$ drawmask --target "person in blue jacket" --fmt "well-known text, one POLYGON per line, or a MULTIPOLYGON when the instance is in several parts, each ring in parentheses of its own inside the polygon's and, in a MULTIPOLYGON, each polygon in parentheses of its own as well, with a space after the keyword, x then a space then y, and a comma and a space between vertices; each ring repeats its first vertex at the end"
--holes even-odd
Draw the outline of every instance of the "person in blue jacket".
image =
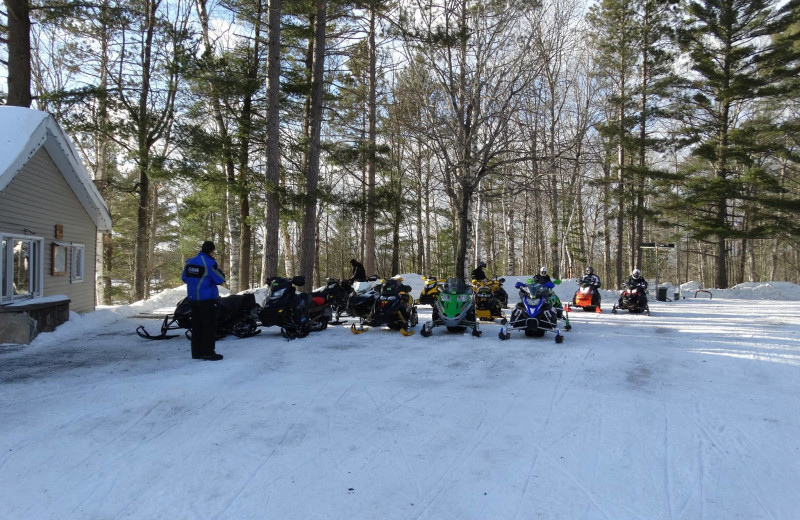
POLYGON ((217 324, 217 310, 219 298, 219 291, 217 286, 225 283, 225 277, 214 258, 215 244, 209 240, 202 244, 200 252, 194 257, 187 260, 182 275, 182 279, 187 285, 187 296, 191 304, 191 344, 192 358, 214 361, 221 360, 223 356, 215 352, 215 348, 217 324))

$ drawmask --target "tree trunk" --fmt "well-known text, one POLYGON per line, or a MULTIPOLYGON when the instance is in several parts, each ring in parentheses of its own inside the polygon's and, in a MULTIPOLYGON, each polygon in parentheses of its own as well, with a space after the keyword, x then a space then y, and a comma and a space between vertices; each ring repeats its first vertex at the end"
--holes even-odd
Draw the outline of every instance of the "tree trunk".
MULTIPOLYGON (((618 183, 616 191, 617 204, 616 213, 616 251, 615 266, 616 288, 622 285, 622 266, 624 242, 624 220, 625 214, 624 203, 624 173, 625 151, 624 147, 621 142, 618 145, 618 183)), ((622 140, 622 134, 618 137, 622 140)))
MULTIPOLYGON (((159 190, 160 186, 157 184, 153 184, 151 189, 152 197, 150 204, 151 212, 150 210, 149 240, 151 244, 157 243, 158 216, 159 198, 160 195, 159 190)), ((149 281, 152 280, 155 270, 155 259, 151 251, 148 260, 148 265, 147 274, 148 284, 146 284, 146 291, 144 297, 145 299, 149 299, 151 295, 151 287, 149 281)))
POLYGON ((8 66, 7 66, 8 76, 7 80, 8 94, 7 104, 11 106, 30 107, 32 102, 31 87, 31 50, 30 31, 31 25, 29 0, 5 0, 8 21, 7 34, 8 66))
MULTIPOLYGON (((223 117, 220 99, 212 84, 210 88, 210 98, 213 117, 222 143, 222 166, 225 172, 227 185, 225 201, 227 206, 228 226, 230 238, 230 267, 227 279, 230 290, 235 293, 239 292, 240 249, 239 245, 240 227, 237 213, 234 209, 239 191, 236 187, 235 168, 231 140, 223 117)), ((209 32, 209 19, 207 11, 207 0, 194 0, 201 27, 201 34, 204 46, 204 54, 210 57, 215 53, 209 32)))
POLYGON ((231 271, 236 273, 236 289, 230 288, 234 292, 238 292, 249 287, 249 280, 251 236, 251 227, 249 223, 250 210, 249 206, 250 152, 250 143, 253 130, 253 96, 258 87, 259 60, 261 36, 261 20, 262 16, 261 3, 259 1, 255 18, 255 29, 252 53, 248 74, 248 86, 243 101, 239 127, 240 136, 239 151, 239 178, 228 182, 238 197, 238 210, 235 215, 229 214, 235 210, 230 206, 228 219, 231 236, 231 263, 236 258, 237 264, 234 268, 231 264, 231 271))
POLYGON ((327 0, 317 0, 314 29, 314 56, 312 70, 312 81, 308 162, 306 180, 305 205, 303 218, 300 261, 301 265, 301 274, 313 279, 313 270, 316 245, 316 210, 321 148, 321 139, 322 115, 323 109, 322 100, 324 88, 324 66, 327 11, 327 0))
MULTIPOLYGON (((293 276, 299 274, 295 260, 294 251, 295 249, 293 245, 292 236, 289 227, 289 223, 284 220, 281 222, 281 226, 284 249, 284 262, 285 272, 287 276, 293 276)), ((275 275, 278 274, 276 269, 275 275)))
POLYGON ((507 255, 506 274, 513 276, 517 274, 515 243, 515 218, 514 199, 509 190, 504 198, 504 211, 505 215, 504 220, 505 224, 504 233, 506 239, 505 244, 507 255))
MULTIPOLYGON (((96 141, 96 147, 97 151, 95 177, 94 181, 101 195, 105 201, 109 201, 110 171, 110 128, 108 94, 108 43, 109 36, 107 20, 108 11, 105 2, 101 8, 99 37, 100 41, 100 47, 99 86, 101 90, 101 94, 98 98, 96 141)), ((98 303, 105 305, 111 304, 111 272, 113 248, 111 232, 102 233, 98 241, 98 248, 96 254, 96 299, 98 303)))
POLYGON ((610 186, 611 182, 610 165, 607 161, 603 164, 604 170, 603 197, 604 204, 603 219, 604 253, 604 278, 609 281, 611 277, 611 225, 609 213, 611 205, 611 191, 610 186))
POLYGON ((416 182, 419 196, 417 197, 415 209, 416 209, 416 223, 418 231, 416 235, 417 245, 417 256, 416 267, 419 273, 425 275, 427 272, 425 265, 426 256, 424 251, 425 245, 425 233, 422 232, 426 227, 423 220, 422 209, 424 197, 426 196, 426 190, 424 185, 422 163, 422 158, 418 148, 416 156, 417 170, 417 177, 416 182))
POLYGON ((480 251, 482 243, 480 234, 482 230, 481 221, 481 215, 483 208, 483 198, 481 195, 480 183, 479 188, 476 194, 474 217, 473 219, 474 223, 472 235, 474 244, 474 252, 472 260, 472 265, 476 265, 482 258, 485 262, 489 260, 488 253, 482 256, 480 251))
POLYGON ((368 114, 367 173, 367 204, 365 228, 365 255, 364 266, 367 273, 374 272, 376 259, 376 238, 375 234, 376 204, 375 195, 376 181, 376 139, 377 109, 376 105, 377 87, 377 52, 375 34, 376 28, 375 24, 376 18, 375 8, 372 4, 369 9, 368 60, 368 71, 369 77, 367 110, 368 114))
MULTIPOLYGON (((716 288, 723 289, 728 288, 726 237, 723 230, 727 224, 728 202, 726 195, 721 194, 717 203, 716 224, 721 231, 715 236, 715 282, 716 288)), ((728 122, 730 118, 730 104, 726 102, 722 106, 722 112, 719 118, 723 125, 720 129, 718 155, 717 163, 715 167, 715 177, 723 182, 727 180, 728 122)))
POLYGON ((137 145, 137 150, 139 181, 138 189, 139 203, 137 210, 137 237, 135 249, 134 301, 142 300, 147 294, 149 285, 148 268, 152 245, 149 238, 150 210, 150 182, 149 175, 151 139, 148 133, 150 117, 148 110, 151 70, 151 56, 156 14, 159 1, 149 1, 146 6, 145 39, 143 46, 142 72, 137 116, 138 120, 137 145))
POLYGON ((466 280, 471 271, 469 265, 468 251, 470 251, 473 224, 472 219, 473 214, 472 205, 473 191, 463 182, 461 183, 457 211, 457 238, 456 271, 455 276, 466 280))
POLYGON ((280 210, 278 192, 278 188, 280 184, 280 109, 279 105, 280 83, 280 26, 282 7, 282 0, 269 0, 269 35, 267 73, 267 117, 266 126, 267 132, 266 165, 265 222, 264 253, 264 259, 261 282, 264 286, 266 277, 277 275, 278 271, 279 239, 280 227, 279 220, 280 210))
MULTIPOLYGON (((426 171, 424 189, 422 195, 424 197, 425 205, 425 229, 426 245, 425 264, 428 271, 433 269, 431 245, 432 240, 431 229, 432 231, 431 220, 431 214, 432 210, 431 205, 430 182, 431 184, 430 165, 430 157, 428 157, 426 171)), ((438 268, 438 259, 437 261, 437 269, 434 270, 434 276, 439 277, 441 274, 438 268)))

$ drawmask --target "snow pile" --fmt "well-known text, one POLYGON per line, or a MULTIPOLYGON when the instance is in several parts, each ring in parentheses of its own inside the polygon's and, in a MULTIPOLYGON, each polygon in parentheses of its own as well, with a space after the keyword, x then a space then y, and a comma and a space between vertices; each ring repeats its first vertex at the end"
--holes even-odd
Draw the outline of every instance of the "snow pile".
MULTIPOLYGON (((101 333, 103 329, 122 319, 133 317, 139 315, 161 314, 165 315, 172 312, 179 301, 186 297, 186 285, 166 290, 154 295, 150 299, 139 301, 129 305, 100 306, 93 312, 81 314, 70 312, 69 320, 58 327, 53 332, 41 333, 32 341, 30 345, 36 347, 50 346, 77 337, 90 334, 101 333)), ((227 289, 221 288, 220 294, 230 294, 227 289)))
POLYGON ((728 289, 704 289, 700 283, 695 281, 691 281, 681 285, 681 291, 684 298, 688 298, 693 297, 696 291, 703 290, 711 293, 714 298, 739 299, 752 300, 767 300, 800 301, 800 285, 790 282, 781 282, 777 281, 765 282, 748 282, 740 284, 728 289))

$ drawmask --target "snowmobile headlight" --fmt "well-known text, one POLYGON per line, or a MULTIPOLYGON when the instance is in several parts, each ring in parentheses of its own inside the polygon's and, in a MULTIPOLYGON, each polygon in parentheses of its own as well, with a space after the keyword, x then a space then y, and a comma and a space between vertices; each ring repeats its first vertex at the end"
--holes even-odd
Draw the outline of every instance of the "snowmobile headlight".
POLYGON ((457 296, 457 301, 462 303, 470 301, 470 295, 466 294, 462 294, 457 296))
POLYGON ((440 293, 439 297, 442 301, 446 302, 450 302, 451 300, 451 295, 450 295, 446 293, 440 293))
POLYGON ((285 289, 286 288, 275 291, 270 294, 270 298, 273 299, 280 298, 283 294, 285 290, 285 289))

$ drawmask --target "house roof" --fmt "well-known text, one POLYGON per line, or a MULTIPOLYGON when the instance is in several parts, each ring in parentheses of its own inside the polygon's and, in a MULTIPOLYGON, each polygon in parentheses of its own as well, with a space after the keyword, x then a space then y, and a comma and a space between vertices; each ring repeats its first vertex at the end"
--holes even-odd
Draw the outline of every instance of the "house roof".
POLYGON ((22 107, 0 106, 0 192, 10 183, 35 153, 42 147, 48 152, 69 185, 97 227, 99 231, 110 232, 112 223, 108 209, 72 142, 54 118, 48 113, 22 107))

